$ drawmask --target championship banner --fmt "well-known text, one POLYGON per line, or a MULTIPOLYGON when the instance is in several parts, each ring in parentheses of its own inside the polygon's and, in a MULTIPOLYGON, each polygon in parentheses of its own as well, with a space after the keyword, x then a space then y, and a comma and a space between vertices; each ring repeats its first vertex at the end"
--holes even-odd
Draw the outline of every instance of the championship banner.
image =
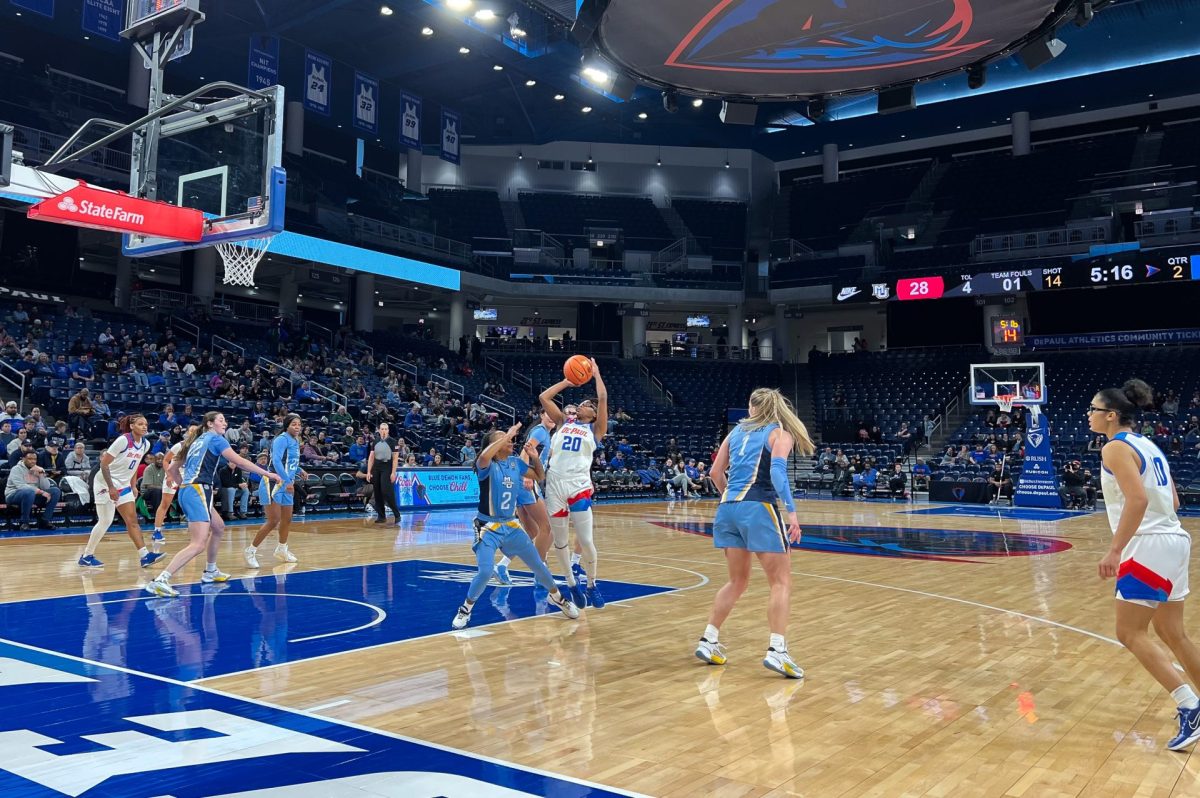
POLYGON ((421 149, 421 122, 422 102, 421 98, 403 91, 401 97, 401 145, 411 149, 421 149))
POLYGON ((55 4, 54 0, 10 0, 11 5, 48 17, 53 18, 55 13, 55 4))
POLYGON ((359 72, 355 72, 354 93, 354 116, 352 122, 354 127, 368 134, 377 136, 379 131, 379 122, 380 85, 378 80, 359 72))
POLYGON ((1027 430, 1025 438, 1025 453, 1020 480, 1017 485, 1013 502, 1014 506, 1050 508, 1057 509, 1061 507, 1061 498, 1059 494, 1057 480, 1052 460, 1050 436, 1048 428, 1048 419, 1044 413, 1039 413, 1035 421, 1031 412, 1027 418, 1027 430))
POLYGON ((332 60, 321 54, 310 50, 306 51, 304 77, 305 84, 303 102, 305 108, 325 116, 330 116, 332 81, 332 60))
POLYGON ((399 509, 470 507, 477 506, 479 501, 479 484, 473 468, 436 468, 398 469, 395 484, 396 502, 399 509))
POLYGON ((248 64, 248 81, 246 85, 252 89, 259 90, 269 88, 279 84, 279 64, 280 42, 278 36, 256 35, 250 37, 248 64))
POLYGON ((115 41, 120 41, 120 32, 123 28, 123 22, 125 14, 125 0, 84 0, 82 11, 82 29, 86 32, 115 41))
POLYGON ((458 114, 448 109, 443 109, 441 119, 441 158, 455 165, 460 164, 460 142, 461 120, 458 114))

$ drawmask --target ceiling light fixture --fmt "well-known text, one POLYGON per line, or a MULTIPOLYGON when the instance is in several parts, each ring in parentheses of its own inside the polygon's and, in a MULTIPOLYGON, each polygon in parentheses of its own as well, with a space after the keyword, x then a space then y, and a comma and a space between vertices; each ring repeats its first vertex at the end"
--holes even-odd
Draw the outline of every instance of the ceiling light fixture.
POLYGON ((584 106, 581 110, 584 114, 589 113, 593 110, 591 106, 584 106))
POLYGON ((594 83, 603 84, 610 82, 612 77, 607 71, 601 68, 592 66, 587 66, 582 71, 582 76, 594 83))
POLYGON ((536 85, 537 81, 533 79, 529 79, 525 81, 525 85, 528 87, 532 87, 536 85))
POLYGON ((695 108, 699 108, 703 106, 704 101, 700 98, 696 98, 692 100, 692 106, 695 108))
POLYGON ((471 5, 471 0, 446 0, 446 4, 449 9, 456 11, 466 11, 471 5))
POLYGON ((458 52, 463 55, 468 54, 471 52, 469 48, 465 46, 460 46, 458 52))
POLYGON ((642 120, 646 120, 648 118, 648 114, 646 112, 642 112, 638 114, 638 118, 642 120))
POLYGON ((394 13, 393 9, 387 5, 382 5, 380 8, 380 14, 384 16, 392 16, 394 13))
POLYGON ((481 8, 475 12, 474 17, 476 20, 484 22, 489 22, 496 19, 496 14, 494 10, 487 8, 481 8))
POLYGON ((561 94, 562 93, 558 93, 556 94, 555 94, 553 99, 556 101, 562 101, 565 99, 565 95, 561 94))
POLYGON ((426 26, 421 29, 421 35, 428 37, 434 35, 434 30, 430 27, 426 26))
POLYGON ((503 71, 504 67, 499 64, 497 64, 493 66, 493 70, 499 72, 499 71, 503 71))

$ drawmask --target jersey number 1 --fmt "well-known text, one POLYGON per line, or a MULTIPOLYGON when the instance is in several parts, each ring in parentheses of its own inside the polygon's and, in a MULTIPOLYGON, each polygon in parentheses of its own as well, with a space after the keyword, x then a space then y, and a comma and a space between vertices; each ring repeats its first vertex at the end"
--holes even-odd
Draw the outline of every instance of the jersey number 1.
POLYGON ((1157 485, 1163 487, 1167 486, 1169 482, 1165 466, 1161 458, 1155 457, 1152 461, 1156 479, 1157 485))

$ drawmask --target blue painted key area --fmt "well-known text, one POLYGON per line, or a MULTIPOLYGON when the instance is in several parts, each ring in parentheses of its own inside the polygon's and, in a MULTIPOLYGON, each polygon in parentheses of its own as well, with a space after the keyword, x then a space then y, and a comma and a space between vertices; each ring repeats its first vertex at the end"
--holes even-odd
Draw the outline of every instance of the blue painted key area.
MULTIPOLYGON (((185 681, 211 677, 448 632, 457 607, 463 602, 475 566, 422 560, 407 561, 243 579, 212 585, 176 585, 183 595, 175 599, 158 599, 136 590, 0 604, 0 628, 7 639, 106 664, 185 681)), ((573 623, 545 601, 535 602, 532 574, 514 570, 512 588, 489 587, 476 605, 469 629, 546 614, 563 623, 573 623)), ((608 603, 668 592, 674 588, 604 580, 601 584, 608 603)))

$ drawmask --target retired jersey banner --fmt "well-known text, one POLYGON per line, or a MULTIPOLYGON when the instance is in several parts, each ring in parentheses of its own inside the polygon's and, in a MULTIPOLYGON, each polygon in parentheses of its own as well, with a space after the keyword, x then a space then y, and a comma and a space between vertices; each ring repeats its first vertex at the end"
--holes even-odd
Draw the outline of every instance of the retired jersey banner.
POLYGON ((460 130, 461 120, 459 115, 455 112, 447 109, 442 109, 441 158, 455 165, 460 164, 460 130))
POLYGON ((305 108, 325 116, 330 116, 332 84, 332 60, 321 54, 310 50, 306 52, 304 76, 305 81, 303 103, 305 108))
POLYGON ((378 135, 379 129, 379 122, 380 84, 376 79, 356 71, 354 87, 354 109, 353 125, 358 129, 372 135, 378 135))
POLYGON ((246 85, 252 89, 259 90, 269 88, 279 83, 279 64, 280 42, 279 37, 264 35, 250 36, 248 74, 248 81, 246 85))
POLYGON ((421 122, 422 102, 421 98, 403 91, 401 95, 401 145, 411 149, 421 149, 421 122))
POLYGON ((115 41, 120 41, 120 33, 123 28, 125 12, 125 0, 84 0, 82 11, 82 29, 95 35, 115 41))
POLYGON ((1029 414, 1025 442, 1025 452, 1020 479, 1015 492, 1013 506, 1053 508, 1061 508, 1061 501, 1051 451, 1050 435, 1048 429, 1048 419, 1044 413, 1040 413, 1036 420, 1029 414))

